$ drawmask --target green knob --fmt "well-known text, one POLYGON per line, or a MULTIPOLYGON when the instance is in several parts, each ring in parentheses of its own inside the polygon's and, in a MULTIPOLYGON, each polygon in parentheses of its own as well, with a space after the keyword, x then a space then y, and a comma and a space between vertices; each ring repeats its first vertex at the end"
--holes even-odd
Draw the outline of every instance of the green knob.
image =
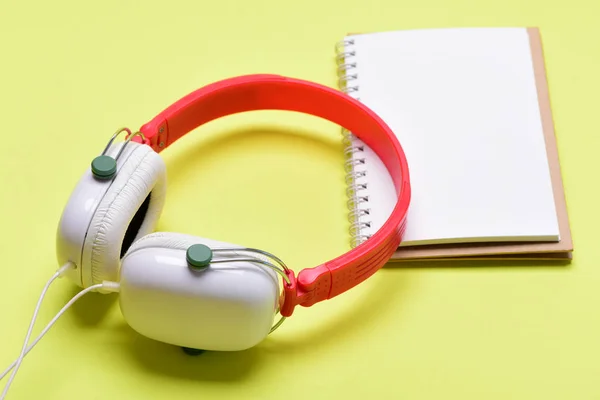
POLYGON ((187 249, 186 255, 186 259, 189 265, 194 268, 201 269, 206 268, 210 263, 212 259, 212 250, 207 246, 200 244, 194 244, 187 249))
POLYGON ((111 157, 104 155, 102 155, 97 157, 92 161, 91 166, 92 172, 94 176, 100 179, 111 179, 115 175, 117 167, 116 161, 111 157))

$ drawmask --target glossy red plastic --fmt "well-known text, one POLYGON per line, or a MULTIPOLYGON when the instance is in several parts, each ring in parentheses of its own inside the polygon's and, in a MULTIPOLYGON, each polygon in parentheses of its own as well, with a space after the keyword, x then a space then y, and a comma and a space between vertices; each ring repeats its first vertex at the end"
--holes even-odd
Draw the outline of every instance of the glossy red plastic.
MULTIPOLYGON (((398 198, 391 215, 381 228, 371 238, 344 254, 321 265, 300 271, 297 277, 290 273, 291 285, 284 284, 284 298, 280 313, 287 317, 291 316, 296 305, 308 307, 318 302, 337 296, 361 283, 386 264, 401 242, 404 231, 411 194, 408 164, 402 148, 395 135, 384 121, 368 107, 344 93, 317 83, 276 75, 246 75, 217 82, 196 90, 177 101, 140 128, 146 139, 145 143, 160 153, 184 135, 205 123, 228 115, 255 110, 282 110, 295 111, 320 117, 346 128, 376 152, 385 165, 393 180, 398 198)), ((140 142, 139 136, 132 139, 140 142)))

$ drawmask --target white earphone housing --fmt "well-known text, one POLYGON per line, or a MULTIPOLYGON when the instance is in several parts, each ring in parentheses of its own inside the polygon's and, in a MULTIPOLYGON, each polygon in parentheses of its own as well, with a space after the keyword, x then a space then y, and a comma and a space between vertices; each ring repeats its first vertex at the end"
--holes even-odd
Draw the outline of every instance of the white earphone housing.
POLYGON ((125 320, 137 332, 152 339, 186 348, 221 351, 234 351, 247 349, 261 342, 270 332, 278 306, 280 292, 278 276, 270 269, 252 261, 229 261, 248 258, 230 252, 227 257, 219 256, 222 262, 212 262, 203 268, 196 268, 190 265, 186 253, 190 246, 201 244, 215 250, 241 248, 232 244, 175 233, 155 233, 146 236, 134 244, 123 259, 120 278, 120 307, 125 320))

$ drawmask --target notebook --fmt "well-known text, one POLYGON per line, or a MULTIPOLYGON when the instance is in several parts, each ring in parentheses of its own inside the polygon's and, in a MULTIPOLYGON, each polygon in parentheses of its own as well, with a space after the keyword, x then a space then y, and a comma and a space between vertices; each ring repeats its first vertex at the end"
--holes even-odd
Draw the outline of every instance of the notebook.
MULTIPOLYGON (((391 261, 464 259, 571 259, 573 249, 550 105, 540 34, 537 28, 508 27, 504 28, 447 28, 393 31, 348 35, 335 47, 340 89, 367 105, 387 123, 397 136, 407 156, 412 189, 412 196, 404 239, 391 261)), ((371 236, 381 227, 394 208, 395 194, 391 178, 378 156, 351 132, 344 131, 352 245, 357 245, 371 236)))

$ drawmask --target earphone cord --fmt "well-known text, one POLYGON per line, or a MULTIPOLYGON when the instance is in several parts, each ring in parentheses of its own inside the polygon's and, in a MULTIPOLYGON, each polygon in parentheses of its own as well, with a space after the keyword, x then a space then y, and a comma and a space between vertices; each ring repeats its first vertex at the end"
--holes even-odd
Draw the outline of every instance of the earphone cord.
POLYGON ((23 360, 26 348, 41 305, 41 303, 47 292, 51 284, 63 274, 68 269, 72 267, 73 264, 67 263, 58 270, 48 281, 44 287, 41 293, 39 298, 30 323, 24 343, 22 347, 20 355, 16 362, 16 367, 13 372, 13 373, 9 379, 9 381, 5 387, 0 399, 4 399, 12 381, 23 360))
POLYGON ((56 315, 47 325, 34 341, 31 345, 27 346, 43 299, 48 289, 52 282, 63 275, 66 270, 74 266, 68 262, 54 274, 46 284, 39 298, 23 345, 19 356, 0 376, 1 381, 8 373, 12 369, 13 371, 0 397, 0 400, 4 400, 19 368, 26 354, 30 352, 33 348, 56 322, 64 313, 69 308, 80 298, 87 293, 96 289, 106 287, 115 290, 114 284, 110 283, 97 284, 84 289, 75 295, 56 315))

